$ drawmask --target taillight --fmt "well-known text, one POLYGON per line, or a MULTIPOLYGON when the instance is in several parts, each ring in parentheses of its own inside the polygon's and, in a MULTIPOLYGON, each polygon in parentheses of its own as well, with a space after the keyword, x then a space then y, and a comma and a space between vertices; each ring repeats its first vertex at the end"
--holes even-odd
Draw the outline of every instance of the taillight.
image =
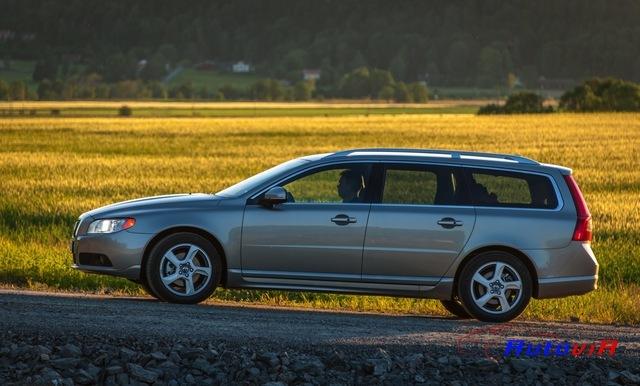
POLYGON ((577 222, 572 239, 576 241, 591 242, 593 234, 592 229, 592 220, 590 212, 587 206, 587 204, 581 191, 572 175, 565 175, 564 178, 571 193, 575 206, 577 214, 577 222))

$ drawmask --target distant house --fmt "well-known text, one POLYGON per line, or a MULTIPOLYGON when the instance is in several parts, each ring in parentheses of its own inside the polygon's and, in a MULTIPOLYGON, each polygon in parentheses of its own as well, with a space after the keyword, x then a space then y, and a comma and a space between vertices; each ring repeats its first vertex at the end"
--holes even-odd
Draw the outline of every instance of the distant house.
POLYGON ((141 74, 139 73, 147 66, 148 62, 146 59, 142 59, 137 62, 136 71, 137 74, 141 74))
POLYGON ((196 70, 205 71, 211 71, 216 69, 216 63, 211 60, 207 60, 202 62, 195 64, 194 67, 196 70))
POLYGON ((247 73, 251 71, 251 66, 243 61, 239 61, 239 62, 233 64, 232 67, 232 72, 237 73, 247 73))
POLYGON ((321 74, 321 70, 319 69, 303 69, 302 72, 304 81, 305 80, 317 80, 320 78, 321 74))
POLYGON ((16 37, 16 33, 14 31, 10 30, 0 30, 0 41, 5 41, 12 40, 16 37))

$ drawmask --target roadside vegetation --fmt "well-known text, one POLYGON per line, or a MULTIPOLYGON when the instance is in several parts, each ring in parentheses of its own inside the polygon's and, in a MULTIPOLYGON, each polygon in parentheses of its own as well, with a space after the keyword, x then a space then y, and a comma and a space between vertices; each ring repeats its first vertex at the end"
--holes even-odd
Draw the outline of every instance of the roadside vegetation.
POLYGON ((507 114, 524 114, 547 113, 554 112, 553 107, 549 106, 544 106, 544 98, 537 94, 529 92, 520 92, 509 97, 503 105, 495 104, 489 104, 480 108, 477 115, 507 114))
MULTIPOLYGON (((579 112, 640 112, 640 84, 612 78, 593 78, 574 88, 564 93, 560 98, 558 111, 579 112)), ((544 105, 544 98, 536 93, 528 92, 520 92, 509 96, 503 105, 491 104, 481 107, 478 111, 478 115, 549 113, 555 111, 551 105, 544 105)))
MULTIPOLYGON (((640 115, 633 113, 511 115, 501 117, 452 114, 433 114, 324 116, 324 112, 341 107, 326 107, 314 116, 209 118, 205 117, 179 118, 136 117, 136 102, 132 102, 133 117, 16 117, 0 120, 0 276, 0 285, 7 287, 142 295, 138 286, 124 279, 85 274, 72 270, 68 245, 74 221, 81 212, 114 202, 144 196, 185 192, 214 192, 284 160, 305 154, 327 152, 345 148, 386 146, 397 147, 452 148, 517 153, 546 162, 572 167, 594 215, 595 237, 593 247, 601 265, 599 290, 584 296, 532 302, 524 317, 534 319, 640 324, 640 175, 637 170, 640 159, 640 115)), ((280 305, 391 312, 446 314, 436 301, 327 294, 217 290, 211 301, 241 301, 280 305)), ((111 108, 115 112, 121 105, 116 102, 111 108)))

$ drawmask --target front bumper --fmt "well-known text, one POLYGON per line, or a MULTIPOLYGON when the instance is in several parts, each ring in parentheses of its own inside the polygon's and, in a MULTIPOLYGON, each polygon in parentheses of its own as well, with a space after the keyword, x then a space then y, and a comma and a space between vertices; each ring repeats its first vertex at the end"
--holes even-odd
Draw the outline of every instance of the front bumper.
POLYGON ((576 241, 572 241, 567 247, 558 249, 530 250, 525 251, 535 266, 538 277, 538 288, 535 298, 553 298, 584 294, 593 290, 597 289, 597 285, 599 265, 591 248, 590 244, 576 241))
POLYGON ((145 248, 153 235, 136 233, 129 232, 125 230, 109 234, 94 234, 78 235, 73 237, 70 247, 73 257, 73 268, 80 270, 84 272, 104 274, 124 277, 132 279, 139 279, 142 259, 145 248), (107 257, 110 264, 88 264, 85 257, 90 255, 102 255, 107 257))

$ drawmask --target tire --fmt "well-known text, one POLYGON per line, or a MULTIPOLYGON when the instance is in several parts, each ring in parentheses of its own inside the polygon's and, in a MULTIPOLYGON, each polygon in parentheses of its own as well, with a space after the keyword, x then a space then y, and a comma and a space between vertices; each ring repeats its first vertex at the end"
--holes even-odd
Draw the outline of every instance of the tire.
POLYGON ((189 304, 198 303, 208 298, 214 291, 220 282, 222 265, 220 255, 216 249, 208 240, 196 234, 183 232, 169 235, 156 244, 150 253, 149 258, 145 266, 145 275, 150 292, 157 294, 159 299, 172 303, 189 304))
POLYGON ((142 279, 128 279, 131 281, 137 284, 149 295, 157 299, 159 298, 159 296, 153 292, 149 286, 147 281, 145 279, 141 278, 142 279))
POLYGON ((452 314, 461 319, 467 319, 471 318, 471 316, 462 305, 459 301, 455 300, 440 300, 443 307, 452 314))
POLYGON ((465 310, 472 316, 480 321, 498 323, 509 321, 519 316, 527 306, 531 298, 532 290, 532 280, 528 269, 520 259, 509 253, 501 251, 490 251, 479 254, 464 266, 457 280, 457 294, 465 310), (498 270, 503 271, 499 278, 495 275, 498 270))

